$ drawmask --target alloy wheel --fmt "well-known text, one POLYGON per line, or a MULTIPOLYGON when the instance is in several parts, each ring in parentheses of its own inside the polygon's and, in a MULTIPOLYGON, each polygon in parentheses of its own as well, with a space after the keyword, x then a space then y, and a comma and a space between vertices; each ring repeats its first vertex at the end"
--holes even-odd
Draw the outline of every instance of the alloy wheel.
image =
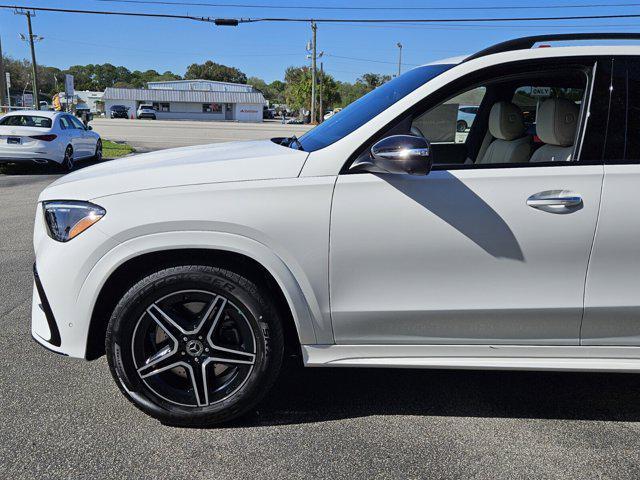
POLYGON ((205 407, 225 400, 241 388, 250 376, 256 361, 256 340, 249 322, 244 312, 226 297, 205 290, 183 290, 169 294, 148 305, 136 324, 131 341, 131 348, 135 368, 139 377, 154 394, 166 401, 176 405, 192 407, 205 407))
POLYGON ((73 149, 70 144, 65 150, 65 152, 63 160, 62 165, 65 170, 70 171, 72 170, 74 166, 73 155, 73 149))

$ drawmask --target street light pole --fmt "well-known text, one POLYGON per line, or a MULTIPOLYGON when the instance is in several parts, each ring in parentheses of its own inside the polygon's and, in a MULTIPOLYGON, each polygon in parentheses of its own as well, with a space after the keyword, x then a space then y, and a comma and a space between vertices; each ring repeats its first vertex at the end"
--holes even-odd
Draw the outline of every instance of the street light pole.
POLYGON ((312 88, 311 97, 312 95, 311 104, 311 123, 315 124, 317 119, 316 118, 316 62, 317 56, 316 51, 316 39, 317 25, 313 20, 311 23, 312 33, 312 88))
MULTIPOLYGON (((4 60, 2 52, 1 39, 0 40, 0 107, 4 105, 5 100, 6 96, 5 92, 6 88, 5 89, 6 78, 4 64, 4 60)), ((0 112, 2 109, 0 108, 0 112)))
POLYGON ((398 41, 397 46, 399 49, 398 69, 398 76, 402 75, 401 74, 402 58, 402 51, 403 45, 399 42, 398 41))

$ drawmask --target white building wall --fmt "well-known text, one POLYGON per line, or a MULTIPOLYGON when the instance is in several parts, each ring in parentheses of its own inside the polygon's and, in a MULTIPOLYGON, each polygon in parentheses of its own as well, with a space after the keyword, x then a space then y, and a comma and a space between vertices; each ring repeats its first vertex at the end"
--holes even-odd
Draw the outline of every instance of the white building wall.
POLYGON ((263 122, 263 104, 235 104, 234 119, 241 122, 263 122))
MULTIPOLYGON (((186 102, 169 102, 169 112, 164 112, 156 111, 156 119, 163 119, 215 121, 225 120, 224 105, 221 112, 209 113, 202 112, 202 103, 186 102)), ((263 122, 263 104, 233 104, 233 120, 244 122, 263 122)), ((129 118, 133 114, 135 118, 138 105, 142 103, 147 104, 153 103, 147 101, 143 102, 132 100, 119 100, 107 99, 105 102, 105 109, 108 118, 110 106, 115 105, 123 105, 129 108, 129 118)))

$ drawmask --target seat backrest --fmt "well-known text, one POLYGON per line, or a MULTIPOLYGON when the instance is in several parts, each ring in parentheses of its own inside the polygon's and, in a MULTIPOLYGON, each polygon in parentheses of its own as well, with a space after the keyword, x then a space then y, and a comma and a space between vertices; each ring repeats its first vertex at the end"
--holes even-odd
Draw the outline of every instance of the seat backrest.
POLYGON ((524 136, 525 130, 523 115, 519 107, 511 102, 502 101, 493 105, 490 112, 489 121, 489 132, 494 139, 481 158, 477 163, 483 164, 504 163, 519 163, 528 161, 530 154, 530 137, 524 136))
POLYGON ((543 101, 538 110, 536 124, 537 135, 545 144, 534 152, 530 161, 535 162, 570 161, 573 153, 575 137, 579 115, 579 107, 572 101, 562 98, 554 98, 543 101))

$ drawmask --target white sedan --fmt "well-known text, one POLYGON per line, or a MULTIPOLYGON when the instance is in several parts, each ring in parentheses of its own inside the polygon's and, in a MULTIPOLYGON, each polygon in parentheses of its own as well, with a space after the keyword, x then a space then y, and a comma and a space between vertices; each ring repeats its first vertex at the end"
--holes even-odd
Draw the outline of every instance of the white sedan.
POLYGON ((85 127, 79 119, 65 112, 59 112, 28 110, 23 110, 9 113, 0 118, 0 163, 21 163, 32 162, 44 164, 51 163, 59 164, 66 170, 72 170, 76 160, 94 158, 101 161, 102 155, 102 143, 99 135, 91 130, 90 126, 85 127))

